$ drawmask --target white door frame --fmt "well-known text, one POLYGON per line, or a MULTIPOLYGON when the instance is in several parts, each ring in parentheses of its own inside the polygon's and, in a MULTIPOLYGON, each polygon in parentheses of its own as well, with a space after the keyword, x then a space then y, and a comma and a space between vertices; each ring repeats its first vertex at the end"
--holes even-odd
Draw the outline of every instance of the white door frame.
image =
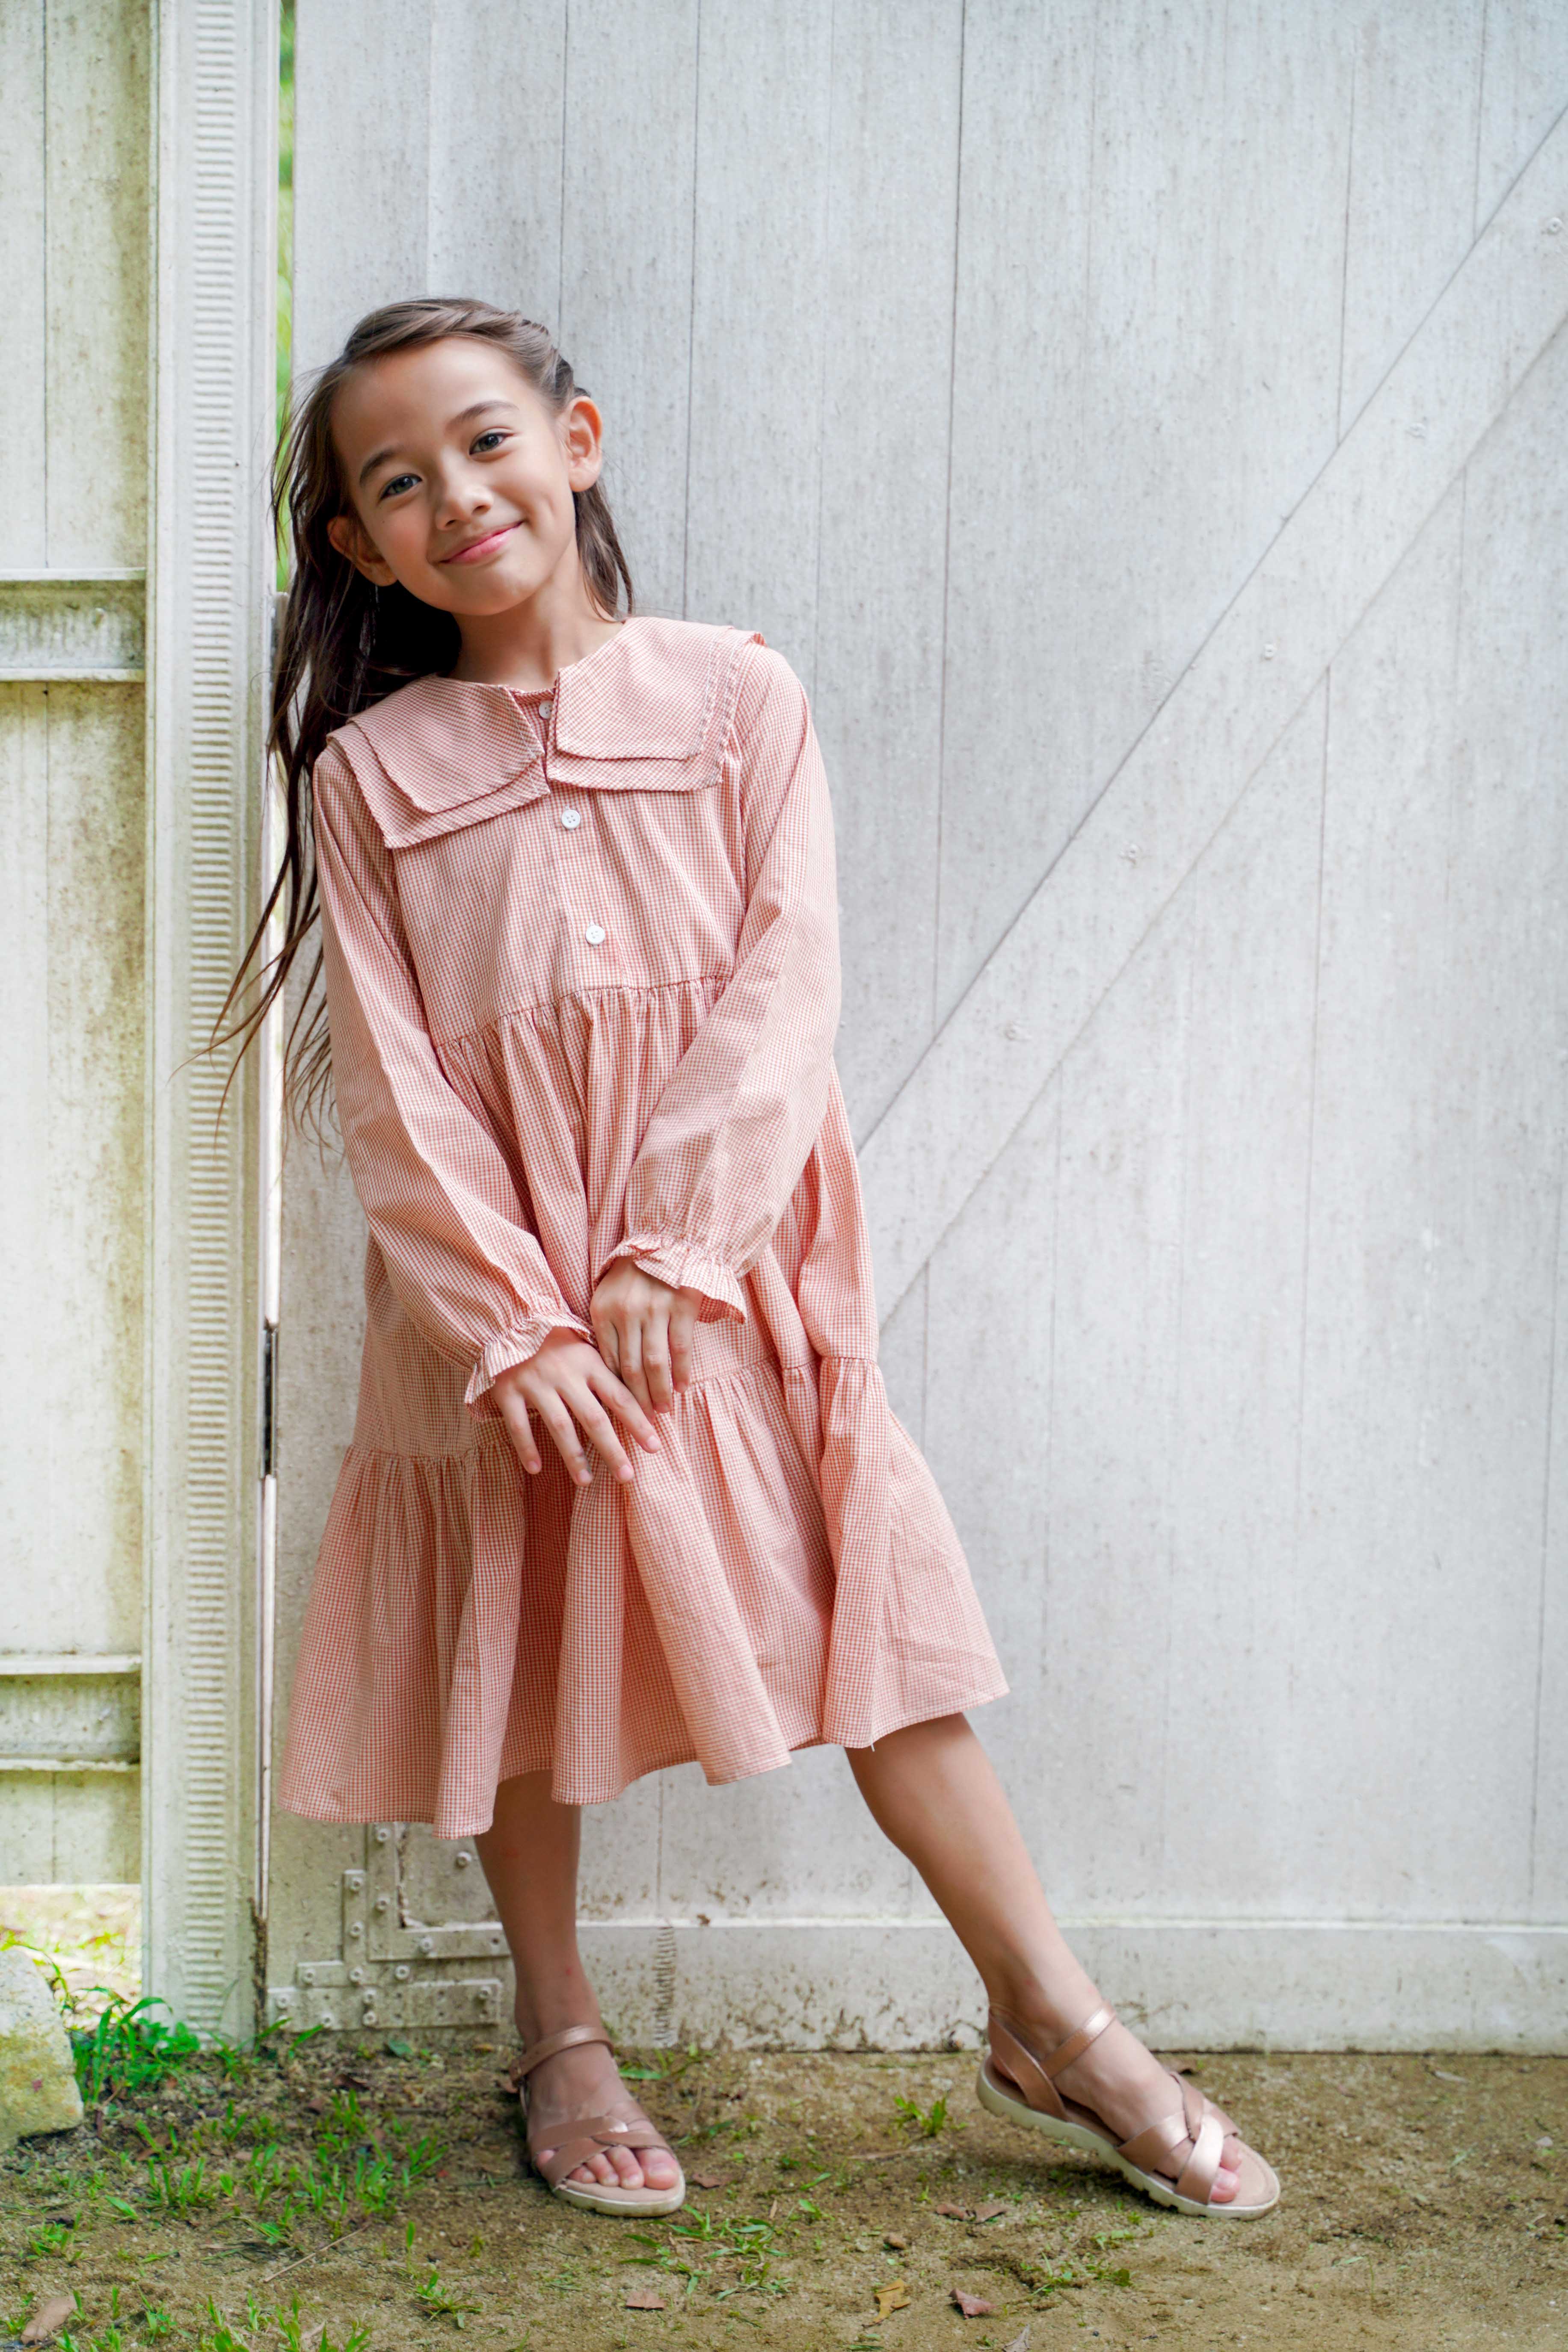
POLYGON ((162 0, 156 9, 152 232, 154 250, 148 673, 148 1008, 149 1061, 142 1862, 145 1988, 203 2034, 252 2030, 260 1920, 260 1759, 265 1751, 258 1530, 262 1087, 253 1053, 218 1117, 226 1064, 221 1056, 190 1062, 219 1010, 256 907, 271 553, 264 499, 275 394, 278 0, 162 0))

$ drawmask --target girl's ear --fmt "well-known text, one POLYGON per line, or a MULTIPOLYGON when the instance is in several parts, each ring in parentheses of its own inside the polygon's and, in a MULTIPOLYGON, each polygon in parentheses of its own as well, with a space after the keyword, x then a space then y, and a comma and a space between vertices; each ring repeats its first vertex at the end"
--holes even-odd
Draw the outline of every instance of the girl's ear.
POLYGON ((570 404, 561 422, 568 477, 573 490, 581 491, 589 488, 598 478, 603 464, 602 417, 595 403, 586 394, 579 394, 570 404))
POLYGON ((366 578, 381 587, 393 584, 395 576, 369 539, 358 516, 352 514, 340 514, 330 519, 327 525, 327 534, 332 546, 366 578))

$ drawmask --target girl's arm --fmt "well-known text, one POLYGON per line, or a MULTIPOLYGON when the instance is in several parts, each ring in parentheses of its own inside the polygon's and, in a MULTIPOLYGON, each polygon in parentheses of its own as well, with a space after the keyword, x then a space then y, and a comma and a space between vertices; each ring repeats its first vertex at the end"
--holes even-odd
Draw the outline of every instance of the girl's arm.
POLYGON ((700 1319, 747 1318, 741 1277, 758 1261, 790 1201, 826 1117, 841 997, 834 829, 827 783, 804 687, 779 653, 753 642, 735 706, 749 895, 733 971, 659 1098, 629 1175, 625 1209, 626 1235, 598 1272, 624 1256, 671 1287, 700 1289, 708 1300, 700 1319))
POLYGON ((552 1329, 564 1325, 593 1343, 592 1328, 568 1308, 535 1234, 529 1228, 505 1160, 489 1131, 452 1089, 437 1059, 403 927, 392 860, 340 751, 329 742, 313 771, 316 857, 322 908, 322 948, 334 1089, 349 1168, 395 1294, 412 1320, 443 1356, 472 1370, 465 1402, 474 1407, 500 1373, 533 1355, 552 1329))

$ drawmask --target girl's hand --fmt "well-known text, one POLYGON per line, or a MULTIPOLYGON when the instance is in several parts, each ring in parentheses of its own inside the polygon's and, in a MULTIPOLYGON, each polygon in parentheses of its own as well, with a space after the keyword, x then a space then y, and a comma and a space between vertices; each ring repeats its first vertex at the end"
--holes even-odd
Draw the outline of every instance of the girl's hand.
POLYGON ((605 1361, 648 1411, 670 1412, 675 1391, 689 1388, 692 1376, 691 1339, 705 1294, 693 1287, 674 1288, 640 1269, 630 1257, 617 1259, 595 1288, 588 1313, 605 1361))
POLYGON ((578 1433, 579 1423, 600 1454, 624 1482, 634 1475, 633 1466, 609 1415, 616 1412, 649 1452, 660 1450, 661 1439, 637 1399, 607 1365, 595 1346, 563 1326, 552 1332, 533 1356, 497 1376, 490 1389, 524 1470, 537 1474, 542 1467, 528 1415, 531 1405, 545 1423, 575 1483, 587 1485, 592 1475, 578 1433))

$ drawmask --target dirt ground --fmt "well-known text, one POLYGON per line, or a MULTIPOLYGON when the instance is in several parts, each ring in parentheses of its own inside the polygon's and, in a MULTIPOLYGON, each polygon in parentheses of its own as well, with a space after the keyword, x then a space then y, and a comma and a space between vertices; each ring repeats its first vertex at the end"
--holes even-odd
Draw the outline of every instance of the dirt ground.
POLYGON ((1285 2200, 1263 2222, 1196 2221, 1165 2213, 1090 2161, 1056 2153, 980 2109, 973 2095, 974 2055, 621 2052, 694 2183, 683 2213, 648 2225, 569 2209, 526 2170, 500 2042, 416 2047, 395 2038, 185 2058, 163 2080, 109 2095, 75 2134, 23 2142, 0 2166, 0 2342, 50 2294, 76 2299, 60 2344, 106 2352, 160 2343, 213 2352, 433 2347, 451 2340, 547 2352, 669 2346, 1044 2352, 1054 2347, 1508 2347, 1511 2352, 1568 2346, 1568 2058, 1211 2054, 1184 2062, 1277 2166, 1285 2200), (663 2308, 628 2308, 627 2295, 653 2290, 663 2308), (992 2305, 965 2318, 955 2288, 992 2305))

